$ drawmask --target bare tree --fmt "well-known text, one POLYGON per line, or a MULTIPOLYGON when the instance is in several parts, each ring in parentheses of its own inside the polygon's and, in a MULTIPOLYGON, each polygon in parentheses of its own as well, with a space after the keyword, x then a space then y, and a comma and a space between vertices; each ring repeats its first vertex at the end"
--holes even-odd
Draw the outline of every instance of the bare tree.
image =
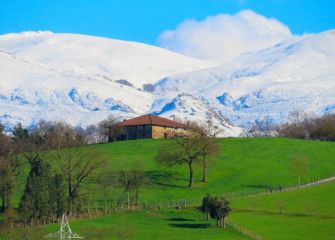
POLYGON ((275 204, 278 208, 279 210, 279 214, 282 214, 284 209, 286 208, 288 204, 287 201, 283 200, 284 199, 279 199, 279 200, 275 202, 275 204))
POLYGON ((300 189, 301 183, 301 177, 305 175, 308 169, 309 163, 309 161, 307 157, 303 155, 299 154, 294 154, 292 158, 292 170, 294 174, 298 177, 298 186, 300 189))
POLYGON ((101 130, 101 134, 107 138, 108 142, 116 141, 117 140, 117 136, 122 132, 123 128, 119 123, 116 117, 112 116, 109 116, 108 118, 99 123, 99 126, 101 130))
POLYGON ((192 189, 194 178, 194 173, 193 166, 194 162, 198 161, 202 155, 202 150, 199 142, 199 138, 191 136, 188 136, 183 138, 177 138, 174 144, 168 145, 163 146, 158 152, 155 159, 159 163, 171 167, 177 165, 187 164, 189 171, 189 182, 188 187, 192 189))
POLYGON ((248 136, 255 137, 261 136, 262 137, 270 137, 274 135, 275 135, 276 128, 274 124, 273 125, 272 120, 270 116, 266 116, 262 119, 258 120, 252 125, 247 133, 248 136))
MULTIPOLYGON (((104 193, 104 209, 105 215, 107 212, 107 196, 109 189, 110 188, 115 185, 115 183, 118 181, 115 181, 115 177, 113 173, 111 172, 107 172, 103 174, 100 174, 97 178, 97 183, 101 185, 103 189, 104 193)), ((89 192, 89 196, 88 203, 90 200, 91 196, 91 192, 89 192)), ((88 204, 88 214, 89 212, 89 202, 88 204)))
POLYGON ((127 225, 123 225, 123 226, 117 228, 114 232, 114 233, 118 240, 125 240, 129 239, 133 236, 133 232, 134 232, 132 228, 127 225))
POLYGON ((310 139, 314 126, 314 118, 312 114, 308 114, 302 110, 301 109, 299 110, 295 110, 289 113, 287 120, 287 123, 283 124, 284 125, 279 126, 279 134, 286 137, 302 139, 310 139))
POLYGON ((79 141, 80 139, 83 143, 82 137, 79 132, 79 131, 76 132, 75 128, 63 122, 50 122, 42 120, 41 120, 36 127, 33 132, 35 136, 39 136, 40 139, 44 149, 60 149, 68 146, 69 142, 73 141, 75 139, 79 141))
POLYGON ((130 209, 130 195, 133 188, 132 187, 130 172, 128 171, 120 171, 119 178, 119 182, 123 188, 125 193, 127 194, 127 209, 130 209))
POLYGON ((135 192, 135 204, 138 205, 139 205, 139 199, 140 189, 145 185, 146 181, 145 175, 140 166, 138 165, 136 169, 132 170, 131 175, 132 173, 132 186, 135 192))
POLYGON ((249 128, 244 131, 244 135, 247 137, 257 137, 261 136, 261 132, 260 132, 257 124, 252 124, 249 128))
POLYGON ((62 174, 63 174, 67 187, 67 213, 70 214, 72 213, 72 207, 75 203, 78 198, 80 193, 80 189, 85 179, 91 176, 95 171, 103 166, 105 162, 104 156, 99 152, 94 149, 90 146, 85 146, 80 140, 78 143, 78 139, 66 137, 61 144, 64 148, 57 149, 56 153, 56 157, 62 174))
POLYGON ((208 163, 209 157, 216 155, 219 151, 219 146, 216 142, 216 136, 223 131, 218 130, 220 129, 211 123, 213 122, 207 122, 202 124, 194 123, 196 122, 191 122, 188 126, 193 135, 192 137, 197 138, 198 140, 199 148, 201 149, 202 169, 202 182, 207 182, 207 173, 208 163))
POLYGON ((93 124, 88 126, 87 126, 85 130, 85 143, 90 144, 103 142, 103 139, 101 135, 100 128, 97 126, 93 124))
POLYGON ((119 177, 119 182, 120 184, 123 188, 127 195, 127 207, 129 210, 131 204, 130 199, 131 192, 135 191, 135 204, 138 205, 139 203, 139 196, 140 188, 144 186, 145 182, 146 182, 144 173, 141 169, 141 168, 137 163, 136 166, 133 170, 128 171, 124 170, 120 172, 119 177))
POLYGON ((308 118, 308 114, 302 109, 298 109, 291 111, 288 116, 288 119, 287 119, 289 123, 298 125, 302 125, 307 118, 308 118))

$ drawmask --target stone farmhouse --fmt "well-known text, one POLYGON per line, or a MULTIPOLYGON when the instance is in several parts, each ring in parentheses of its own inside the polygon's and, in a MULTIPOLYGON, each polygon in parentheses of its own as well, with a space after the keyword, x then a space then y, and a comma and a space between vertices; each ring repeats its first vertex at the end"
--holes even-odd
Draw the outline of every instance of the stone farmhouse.
POLYGON ((118 136, 118 140, 146 139, 151 138, 155 139, 164 138, 172 138, 176 136, 180 136, 185 135, 186 129, 186 125, 166 118, 155 116, 149 114, 122 121, 120 124, 123 128, 122 133, 118 136))

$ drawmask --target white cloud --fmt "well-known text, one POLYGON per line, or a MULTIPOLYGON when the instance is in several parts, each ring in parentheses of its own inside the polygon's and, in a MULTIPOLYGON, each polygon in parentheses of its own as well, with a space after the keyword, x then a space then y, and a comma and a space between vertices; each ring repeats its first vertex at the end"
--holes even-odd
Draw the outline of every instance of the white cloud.
POLYGON ((223 62, 233 58, 242 53, 251 51, 260 50, 273 45, 292 36, 289 28, 284 24, 273 18, 267 18, 250 10, 244 10, 234 15, 223 14, 207 17, 204 21, 188 20, 184 21, 174 30, 168 30, 161 33, 158 39, 159 46, 193 57, 207 60, 211 60, 223 62))

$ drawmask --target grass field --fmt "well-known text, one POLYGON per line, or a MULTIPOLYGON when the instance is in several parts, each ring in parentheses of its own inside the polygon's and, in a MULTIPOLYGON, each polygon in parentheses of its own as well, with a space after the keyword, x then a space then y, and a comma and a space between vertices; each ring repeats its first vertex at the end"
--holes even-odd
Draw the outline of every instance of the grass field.
MULTIPOLYGON (((208 222, 204 220, 204 215, 195 210, 159 210, 155 211, 127 212, 100 217, 75 221, 70 222, 73 231, 85 237, 85 239, 96 240, 132 239, 137 240, 157 239, 172 240, 185 240, 204 239, 219 240, 223 239, 232 240, 242 240, 247 239, 242 235, 229 227, 225 230, 215 227, 214 222, 208 222)), ((42 239, 45 235, 56 231, 58 226, 54 224, 39 227, 20 229, 6 233, 0 231, 0 240, 7 240, 26 239, 33 240, 42 239)))
POLYGON ((335 222, 335 182, 323 184, 293 191, 254 196, 234 198, 231 201, 234 211, 230 219, 248 229, 259 234, 266 239, 293 239, 298 240, 333 239, 335 235, 335 230, 334 226, 335 222))
MULTIPOLYGON (((231 196, 235 194, 264 192, 270 186, 275 190, 279 185, 283 187, 297 185, 297 177, 291 169, 292 163, 292 156, 296 154, 303 154, 309 159, 308 170, 301 180, 305 182, 335 175, 335 143, 286 139, 280 138, 230 138, 218 140, 221 150, 218 156, 210 160, 208 178, 208 183, 201 183, 201 167, 198 163, 195 168, 195 183, 193 189, 187 189, 188 174, 186 165, 170 169, 157 165, 154 160, 160 146, 172 143, 172 140, 147 140, 127 141, 108 144, 99 144, 92 147, 104 153, 107 159, 107 165, 96 173, 96 177, 109 173, 116 173, 121 170, 134 168, 140 165, 148 180, 146 187, 141 190, 140 197, 141 202, 161 204, 166 201, 175 201, 185 199, 190 200, 193 206, 199 206, 202 198, 206 193, 231 196)), ((231 221, 267 239, 290 239, 294 240, 331 239, 335 236, 335 190, 335 182, 294 191, 252 196, 236 197, 230 198, 233 211, 229 217, 231 221)), ((96 218, 79 220, 71 223, 74 230, 89 239, 119 239, 124 232, 129 232, 129 239, 246 239, 231 228, 224 230, 216 228, 214 222, 206 222, 203 215, 195 209, 188 210, 162 209, 119 213, 96 218)), ((57 225, 46 225, 46 226, 23 229, 16 229, 8 234, 1 232, 0 236, 4 239, 22 239, 26 235, 26 239, 39 239, 46 234, 56 230, 57 225)), ((105 189, 96 184, 92 190, 94 200, 102 200, 106 190, 109 202, 126 197, 122 190, 115 186, 105 189)), ((14 201, 16 207, 23 191, 26 176, 28 172, 26 168, 21 171, 15 188, 14 201)), ((57 172, 57 164, 50 158, 53 169, 57 172)))
MULTIPOLYGON (((107 144, 101 144, 92 146, 105 154, 108 161, 107 165, 96 174, 101 175, 108 172, 116 173, 118 170, 135 168, 138 161, 149 180, 146 188, 141 190, 140 198, 141 202, 152 203, 184 199, 188 199, 194 202, 199 202, 206 193, 217 194, 264 191, 269 185, 276 189, 279 185, 286 186, 297 184, 297 178, 291 170, 292 160, 292 154, 301 153, 309 157, 309 167, 307 173, 302 180, 309 181, 313 178, 323 178, 326 174, 335 176, 335 143, 273 138, 230 138, 228 139, 219 139, 220 154, 210 161, 208 173, 208 183, 201 183, 201 169, 199 163, 195 167, 195 183, 193 189, 187 189, 188 177, 188 170, 186 166, 180 166, 170 169, 157 165, 154 160, 160 145, 170 144, 172 140, 148 140, 126 141, 107 144)), ((20 175, 17 185, 14 200, 17 206, 22 193, 27 171, 20 175)), ((113 200, 124 197, 122 190, 116 187, 106 188, 108 199, 113 200)), ((96 199, 103 199, 104 192, 101 186, 95 186, 93 192, 96 199)), ((58 170, 56 162, 53 167, 58 170)))

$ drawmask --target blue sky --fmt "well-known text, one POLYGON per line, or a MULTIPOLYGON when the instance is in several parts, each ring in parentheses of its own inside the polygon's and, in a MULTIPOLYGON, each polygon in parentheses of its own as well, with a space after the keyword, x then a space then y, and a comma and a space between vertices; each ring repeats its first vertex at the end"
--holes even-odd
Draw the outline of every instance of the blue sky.
POLYGON ((318 32, 335 28, 335 0, 228 0, 105 0, 0 0, 0 34, 33 30, 49 30, 55 32, 65 32, 86 34, 156 44, 158 36, 165 30, 174 29, 182 22, 187 19, 201 20, 209 16, 222 13, 229 14, 234 14, 244 9, 250 9, 266 17, 273 17, 289 27, 294 34, 301 34, 307 32, 318 32))

